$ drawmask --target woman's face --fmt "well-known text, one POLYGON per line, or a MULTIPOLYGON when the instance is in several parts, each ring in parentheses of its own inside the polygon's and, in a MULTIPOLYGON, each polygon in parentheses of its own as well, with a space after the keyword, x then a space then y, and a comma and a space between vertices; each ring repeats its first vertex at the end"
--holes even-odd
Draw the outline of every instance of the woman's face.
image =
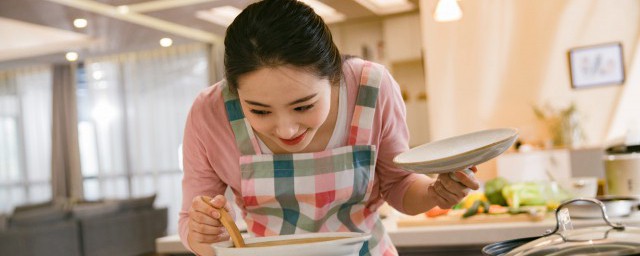
POLYGON ((291 153, 303 151, 311 142, 321 126, 327 119, 330 110, 331 98, 331 85, 329 80, 320 78, 306 70, 291 66, 280 66, 260 69, 242 76, 238 78, 238 94, 244 114, 254 130, 267 145, 275 144, 285 151, 291 153))

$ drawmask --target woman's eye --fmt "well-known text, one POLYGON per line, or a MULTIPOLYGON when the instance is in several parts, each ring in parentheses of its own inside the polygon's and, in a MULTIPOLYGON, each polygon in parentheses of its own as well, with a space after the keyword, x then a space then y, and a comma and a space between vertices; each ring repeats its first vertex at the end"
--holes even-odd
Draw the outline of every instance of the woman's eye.
POLYGON ((270 113, 269 111, 259 110, 252 109, 251 111, 250 109, 251 113, 258 115, 266 115, 270 113))
POLYGON ((308 110, 314 107, 313 103, 312 105, 308 105, 295 108, 294 110, 299 112, 303 112, 308 110))

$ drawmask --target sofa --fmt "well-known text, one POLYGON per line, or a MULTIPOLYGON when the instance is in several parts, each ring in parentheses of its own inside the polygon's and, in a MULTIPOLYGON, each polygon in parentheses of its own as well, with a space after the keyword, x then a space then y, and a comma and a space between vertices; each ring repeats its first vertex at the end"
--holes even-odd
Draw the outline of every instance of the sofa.
POLYGON ((166 235, 167 221, 167 208, 153 208, 155 195, 146 197, 117 200, 105 200, 89 202, 72 202, 68 200, 55 200, 46 203, 16 207, 11 215, 0 218, 0 239, 0 255, 14 255, 23 256, 40 255, 91 256, 114 255, 137 255, 155 252, 155 239, 166 235))

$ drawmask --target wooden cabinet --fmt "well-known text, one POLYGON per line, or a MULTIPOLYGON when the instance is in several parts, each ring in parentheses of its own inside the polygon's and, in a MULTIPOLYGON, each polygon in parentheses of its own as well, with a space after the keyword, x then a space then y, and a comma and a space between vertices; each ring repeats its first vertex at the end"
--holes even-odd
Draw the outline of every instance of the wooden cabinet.
POLYGON ((422 58, 422 42, 420 17, 418 13, 405 15, 395 17, 385 18, 383 22, 383 35, 385 54, 385 60, 388 62, 402 62, 420 59, 422 58))

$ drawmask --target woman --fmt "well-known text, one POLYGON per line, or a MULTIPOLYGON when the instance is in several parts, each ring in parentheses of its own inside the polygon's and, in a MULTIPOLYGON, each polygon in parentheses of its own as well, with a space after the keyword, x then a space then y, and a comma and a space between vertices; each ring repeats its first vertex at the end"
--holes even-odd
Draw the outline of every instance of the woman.
POLYGON ((409 214, 422 213, 435 206, 448 209, 466 196, 470 189, 478 189, 478 182, 460 171, 455 174, 461 182, 455 182, 446 174, 434 180, 424 175, 412 174, 393 165, 392 158, 408 149, 408 133, 405 121, 405 108, 397 84, 383 66, 355 58, 342 59, 327 26, 311 8, 295 0, 266 0, 249 5, 227 29, 225 40, 225 69, 226 79, 203 91, 195 101, 186 124, 183 148, 184 152, 183 204, 179 223, 181 239, 185 245, 197 254, 212 255, 211 243, 230 239, 218 219, 220 215, 211 207, 229 207, 223 194, 227 186, 231 188, 252 236, 265 236, 312 232, 347 231, 372 233, 372 238, 361 248, 361 255, 398 255, 381 223, 377 210, 384 201, 400 211, 409 214))

